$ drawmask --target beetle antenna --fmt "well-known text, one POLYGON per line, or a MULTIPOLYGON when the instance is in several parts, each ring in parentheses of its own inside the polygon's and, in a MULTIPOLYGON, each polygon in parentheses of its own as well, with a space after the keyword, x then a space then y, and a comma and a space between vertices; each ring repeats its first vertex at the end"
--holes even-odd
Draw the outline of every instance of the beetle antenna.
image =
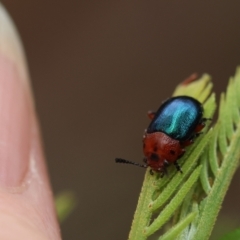
POLYGON ((119 158, 116 158, 115 161, 117 163, 121 163, 130 164, 141 167, 145 168, 149 167, 145 164, 143 164, 145 165, 141 164, 134 162, 119 158))

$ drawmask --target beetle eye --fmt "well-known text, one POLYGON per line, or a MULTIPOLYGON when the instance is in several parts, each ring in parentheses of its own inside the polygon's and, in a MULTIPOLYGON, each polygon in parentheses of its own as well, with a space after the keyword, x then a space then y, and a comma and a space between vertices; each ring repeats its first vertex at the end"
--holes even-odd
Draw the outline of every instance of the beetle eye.
POLYGON ((159 156, 157 154, 153 153, 150 155, 150 159, 154 161, 158 161, 159 160, 159 156))
POLYGON ((175 151, 174 150, 170 150, 170 154, 173 155, 175 155, 175 151))

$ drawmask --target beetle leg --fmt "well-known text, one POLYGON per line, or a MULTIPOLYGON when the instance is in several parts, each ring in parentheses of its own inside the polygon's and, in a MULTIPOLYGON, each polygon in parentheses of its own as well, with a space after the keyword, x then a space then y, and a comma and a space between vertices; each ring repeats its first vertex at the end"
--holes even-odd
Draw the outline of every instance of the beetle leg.
POLYGON ((163 167, 161 170, 160 174, 160 178, 163 178, 165 176, 163 175, 168 175, 168 172, 166 167, 163 167))
MULTIPOLYGON (((206 123, 205 125, 206 121, 210 120, 209 121, 213 120, 210 118, 202 118, 200 122, 196 127, 194 130, 194 134, 191 136, 189 140, 186 140, 190 143, 188 145, 189 145, 193 143, 195 138, 196 138, 202 134, 201 130, 205 127, 206 123)), ((184 143, 186 144, 188 143, 184 143)), ((186 145, 184 145, 186 146, 188 146, 186 145)))
POLYGON ((196 138, 200 136, 200 135, 204 133, 202 132, 198 132, 194 134, 194 138, 196 138))
POLYGON ((192 137, 187 140, 186 140, 182 142, 181 141, 181 146, 184 147, 188 146, 194 143, 194 142, 193 138, 194 139, 193 135, 192 137))
POLYGON ((164 160, 162 168, 159 168, 160 176, 161 179, 162 177, 163 179, 164 175, 168 175, 167 167, 171 164, 166 160, 164 160))
POLYGON ((147 113, 148 117, 152 120, 154 117, 156 113, 157 112, 152 111, 148 111, 147 113))
POLYGON ((180 166, 177 161, 175 162, 174 163, 174 164, 178 172, 179 171, 181 173, 183 173, 180 166))
POLYGON ((166 160, 164 160, 163 173, 164 175, 168 175, 167 167, 171 164, 166 160))
POLYGON ((160 176, 160 178, 163 178, 165 173, 163 172, 165 171, 161 171, 160 176))
POLYGON ((166 160, 164 160, 164 167, 168 167, 169 166, 169 162, 166 160))
MULTIPOLYGON (((204 133, 202 132, 195 132, 189 139, 182 142, 181 141, 181 146, 184 147, 186 147, 194 143, 194 139, 198 137, 202 134, 204 133)), ((181 155, 180 156, 181 158, 181 155)))
POLYGON ((180 156, 179 154, 178 159, 181 158, 185 153, 186 151, 183 147, 181 150, 180 156))
POLYGON ((206 125, 205 122, 209 120, 209 121, 213 120, 210 118, 202 118, 198 125, 196 127, 194 131, 195 133, 199 133, 205 126, 206 125))
POLYGON ((164 169, 164 175, 168 176, 168 172, 166 166, 164 169))

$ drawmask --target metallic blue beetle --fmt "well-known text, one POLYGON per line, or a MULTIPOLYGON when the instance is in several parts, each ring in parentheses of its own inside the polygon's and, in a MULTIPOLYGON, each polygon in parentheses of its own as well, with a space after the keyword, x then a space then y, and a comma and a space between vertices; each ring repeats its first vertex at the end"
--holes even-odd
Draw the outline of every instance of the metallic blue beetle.
POLYGON ((178 171, 182 172, 180 167, 177 162, 178 159, 182 157, 185 152, 185 147, 193 143, 194 138, 196 138, 204 127, 207 119, 203 117, 203 108, 201 103, 197 100, 188 96, 180 96, 176 97, 173 97, 165 101, 156 112, 149 112, 148 115, 152 120, 143 137, 143 150, 145 158, 144 159, 145 164, 144 165, 118 158, 117 157, 116 162, 133 164, 142 167, 150 167, 152 171, 160 172, 162 177, 167 172, 167 168, 171 163, 175 164, 178 171))
POLYGON ((147 133, 162 132, 166 134, 170 137, 176 140, 183 141, 188 139, 192 136, 197 125, 201 122, 203 114, 203 108, 201 103, 195 99, 191 97, 185 96, 181 96, 179 97, 174 97, 169 99, 163 103, 155 114, 152 121, 147 129, 147 133))

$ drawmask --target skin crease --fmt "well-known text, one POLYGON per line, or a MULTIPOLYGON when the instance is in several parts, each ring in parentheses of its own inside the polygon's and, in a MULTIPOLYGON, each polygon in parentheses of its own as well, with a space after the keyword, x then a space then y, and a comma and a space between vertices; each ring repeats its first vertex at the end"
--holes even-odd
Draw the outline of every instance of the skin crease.
POLYGON ((2 5, 0 3, 0 224, 1 228, 0 235, 0 239, 8 240, 19 239, 48 240, 46 239, 57 240, 61 239, 60 232, 55 212, 52 192, 48 178, 41 141, 38 122, 35 110, 25 59, 20 41, 12 22, 2 5))

